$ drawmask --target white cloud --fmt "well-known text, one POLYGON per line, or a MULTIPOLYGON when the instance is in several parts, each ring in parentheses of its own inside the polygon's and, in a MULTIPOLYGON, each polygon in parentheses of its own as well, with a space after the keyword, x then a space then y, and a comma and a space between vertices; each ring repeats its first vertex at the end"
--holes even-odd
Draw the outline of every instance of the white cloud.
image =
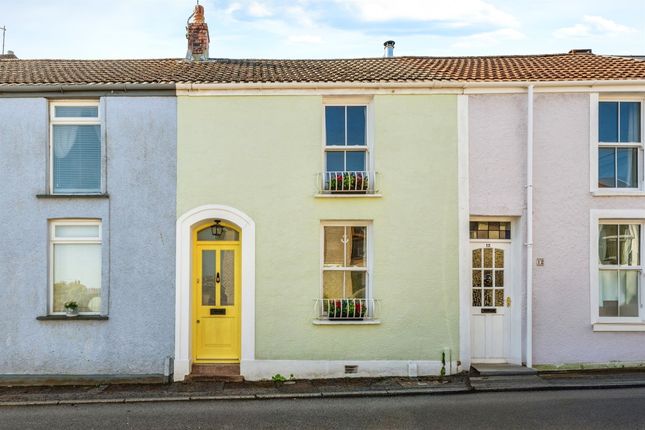
POLYGON ((182 57, 186 51, 185 25, 188 17, 193 12, 194 2, 188 5, 178 0, 143 0, 133 1, 117 0, 106 2, 90 2, 79 0, 70 0, 63 2, 49 2, 42 0, 29 0, 24 3, 3 4, 3 22, 8 28, 6 49, 13 49, 20 58, 119 58, 182 57), (55 32, 51 31, 52 27, 43 23, 58 22, 55 32))
POLYGON ((230 14, 229 15, 234 13, 241 9, 242 9, 242 5, 240 3, 234 2, 232 3, 231 3, 225 11, 226 14, 230 14))
POLYGON ((292 18, 300 25, 304 27, 314 27, 319 25, 316 22, 316 17, 312 13, 308 11, 304 8, 300 6, 296 6, 292 7, 287 7, 285 10, 286 14, 287 14, 292 18))
POLYGON ((569 27, 560 28, 552 33, 557 38, 579 38, 597 36, 611 36, 634 32, 636 32, 636 29, 623 25, 619 24, 614 21, 598 16, 584 16, 582 22, 569 27))
POLYGON ((266 5, 255 1, 249 5, 248 9, 249 15, 258 18, 263 18, 268 17, 273 15, 266 5))
POLYGON ((514 41, 524 39, 525 35, 521 32, 515 29, 509 28, 505 28, 494 31, 481 33, 468 36, 460 37, 452 46, 455 48, 473 48, 488 47, 507 41, 514 41))
POLYGON ((475 24, 485 24, 503 27, 518 27, 518 20, 511 15, 482 0, 400 0, 396 1, 386 0, 335 0, 357 10, 361 19, 370 22, 383 22, 395 20, 437 21, 452 22, 452 26, 459 27, 475 24))

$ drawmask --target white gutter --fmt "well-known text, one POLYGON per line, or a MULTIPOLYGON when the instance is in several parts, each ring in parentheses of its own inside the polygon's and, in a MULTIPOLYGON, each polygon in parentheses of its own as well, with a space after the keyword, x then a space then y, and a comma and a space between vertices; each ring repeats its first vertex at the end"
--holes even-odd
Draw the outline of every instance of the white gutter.
MULTIPOLYGON (((635 80, 600 80, 578 81, 512 81, 478 82, 448 81, 439 80, 429 81, 383 82, 274 82, 264 83, 260 82, 234 83, 107 83, 85 84, 0 84, 0 93, 47 92, 118 91, 175 90, 179 92, 219 91, 226 90, 279 90, 300 89, 304 90, 351 89, 392 89, 453 89, 465 91, 472 89, 508 89, 525 91, 527 87, 539 84, 542 91, 548 88, 571 87, 592 90, 597 87, 607 86, 612 87, 642 87, 637 91, 645 91, 645 78, 635 80)), ((626 89, 633 92, 633 88, 626 89)))
POLYGON ((533 254, 532 250, 533 242, 533 108, 534 99, 533 97, 534 87, 531 83, 528 87, 527 112, 527 168, 526 173, 527 177, 526 182, 526 284, 526 295, 527 299, 526 308, 526 367, 532 367, 533 363, 532 356, 533 352, 532 343, 532 308, 533 286, 532 267, 533 254))
POLYGON ((0 85, 0 94, 7 93, 46 92, 57 93, 89 91, 116 91, 120 92, 162 90, 162 91, 175 90, 175 83, 98 83, 96 84, 53 84, 31 84, 9 85, 0 85))
POLYGON ((179 91, 235 90, 299 89, 401 89, 405 88, 416 89, 455 88, 463 89, 478 88, 512 88, 523 89, 538 84, 542 87, 592 87, 605 85, 614 86, 645 86, 645 79, 637 80, 602 80, 580 81, 516 81, 482 82, 444 81, 439 80, 429 81, 383 82, 280 82, 216 83, 177 83, 175 88, 179 91))

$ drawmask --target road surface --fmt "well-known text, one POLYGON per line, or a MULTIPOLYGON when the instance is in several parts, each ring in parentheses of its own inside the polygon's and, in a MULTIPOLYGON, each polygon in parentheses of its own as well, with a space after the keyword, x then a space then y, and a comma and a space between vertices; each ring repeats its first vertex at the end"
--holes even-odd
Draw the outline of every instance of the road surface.
POLYGON ((0 429, 201 429, 264 428, 269 429, 475 429, 645 429, 645 388, 625 389, 462 394, 458 395, 436 395, 364 398, 288 399, 283 400, 156 402, 121 404, 9 407, 0 407, 0 429))

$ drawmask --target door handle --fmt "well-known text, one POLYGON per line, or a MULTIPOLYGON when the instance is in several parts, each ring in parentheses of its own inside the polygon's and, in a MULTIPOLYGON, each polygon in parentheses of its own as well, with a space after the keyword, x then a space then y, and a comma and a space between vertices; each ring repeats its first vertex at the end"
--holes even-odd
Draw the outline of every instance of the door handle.
POLYGON ((216 274, 216 280, 215 278, 216 283, 220 283, 220 275, 218 271, 216 274))
POLYGON ((509 307, 511 306, 511 298, 509 295, 506 299, 506 306, 509 307))
POLYGON ((197 320, 196 323, 199 324, 200 322, 200 320, 197 320))

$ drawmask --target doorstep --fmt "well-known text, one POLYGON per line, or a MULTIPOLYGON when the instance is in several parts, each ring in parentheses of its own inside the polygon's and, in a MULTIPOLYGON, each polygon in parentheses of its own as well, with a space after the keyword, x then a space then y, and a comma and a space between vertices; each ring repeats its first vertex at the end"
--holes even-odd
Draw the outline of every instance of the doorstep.
POLYGON ((506 363, 493 364, 487 363, 476 363, 471 365, 471 371, 473 376, 479 376, 483 377, 490 376, 520 376, 537 375, 537 370, 529 367, 506 363))
POLYGON ((244 377, 240 375, 240 364, 218 363, 212 364, 192 364, 191 373, 186 376, 186 382, 244 382, 244 377))

